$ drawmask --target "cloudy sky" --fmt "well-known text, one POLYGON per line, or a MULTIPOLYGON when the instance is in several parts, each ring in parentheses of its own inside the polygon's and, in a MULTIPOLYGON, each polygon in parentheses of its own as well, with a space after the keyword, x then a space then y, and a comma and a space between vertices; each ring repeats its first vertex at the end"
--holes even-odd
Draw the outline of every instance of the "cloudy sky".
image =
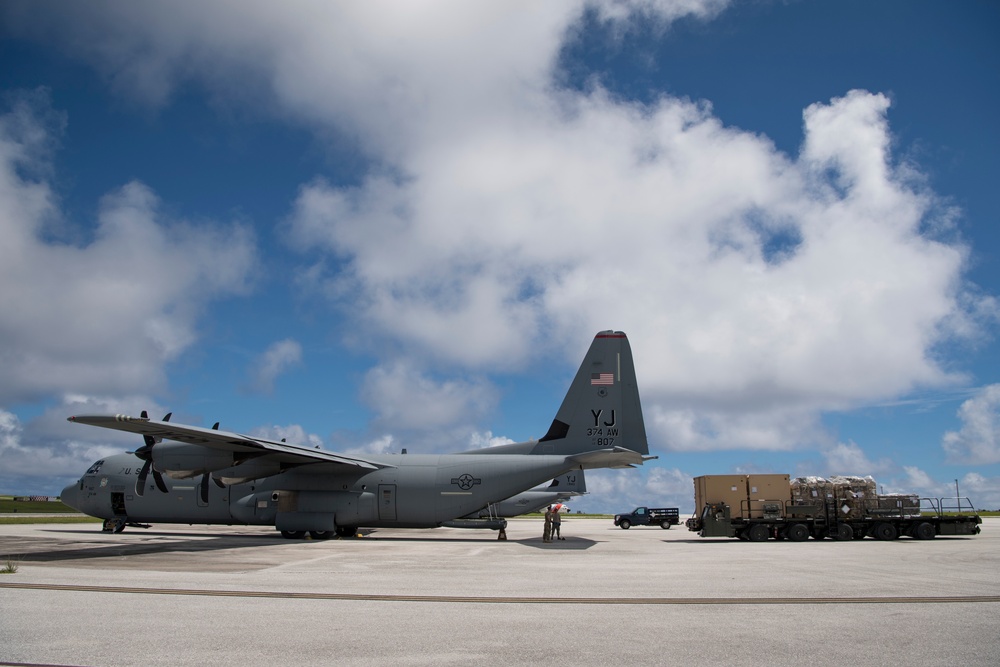
POLYGON ((692 506, 692 476, 736 472, 873 475, 885 490, 954 496, 956 481, 978 507, 1000 508, 1000 156, 1000 7, 994 2, 637 0, 607 3, 577 2, 1 3, 0 15, 0 493, 56 493, 96 459, 140 444, 126 436, 66 423, 72 413, 173 411, 174 420, 272 436, 350 453, 455 451, 542 436, 596 331, 625 330, 635 354, 650 446, 660 459, 640 470, 587 473, 590 495, 573 506, 609 512, 638 504, 692 506))

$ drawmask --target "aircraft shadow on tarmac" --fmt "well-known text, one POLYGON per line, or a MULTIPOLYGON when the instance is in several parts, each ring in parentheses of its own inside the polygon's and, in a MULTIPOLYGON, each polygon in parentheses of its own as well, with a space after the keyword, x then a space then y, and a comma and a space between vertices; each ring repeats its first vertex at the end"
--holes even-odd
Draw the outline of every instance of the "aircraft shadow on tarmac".
POLYGON ((27 538, 9 541, 4 547, 4 551, 17 555, 17 561, 27 563, 62 563, 103 559, 121 559, 127 557, 188 553, 202 553, 265 546, 276 543, 271 538, 245 535, 227 535, 216 537, 206 537, 202 534, 193 539, 150 540, 149 538, 181 538, 194 536, 175 533, 144 533, 139 539, 117 541, 113 543, 100 544, 101 535, 87 534, 90 539, 84 546, 79 542, 70 542, 40 538, 27 538))
POLYGON ((9 541, 4 547, 5 553, 17 555, 18 562, 31 563, 65 563, 148 556, 163 556, 173 554, 204 554, 229 550, 282 546, 300 549, 316 548, 324 543, 331 546, 340 541, 350 541, 478 543, 507 542, 542 549, 565 550, 587 550, 598 542, 577 536, 546 544, 540 537, 501 541, 494 538, 474 537, 437 537, 414 535, 378 535, 379 530, 361 531, 363 537, 333 538, 329 540, 286 540, 278 534, 218 534, 144 531, 122 536, 114 536, 116 541, 102 544, 101 540, 112 536, 90 530, 51 530, 46 532, 86 536, 86 543, 42 538, 24 538, 9 541))

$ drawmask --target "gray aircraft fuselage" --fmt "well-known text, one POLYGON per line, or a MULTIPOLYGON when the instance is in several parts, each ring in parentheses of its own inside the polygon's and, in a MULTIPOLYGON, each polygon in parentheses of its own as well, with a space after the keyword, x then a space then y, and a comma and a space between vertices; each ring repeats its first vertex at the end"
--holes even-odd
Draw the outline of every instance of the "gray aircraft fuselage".
MULTIPOLYGON (((337 526, 430 528, 503 500, 573 469, 564 456, 451 454, 447 455, 398 454, 367 458, 390 466, 359 476, 330 476, 326 474, 291 471, 258 480, 219 488, 215 483, 207 484, 207 502, 203 501, 200 477, 181 480, 163 478, 169 492, 160 493, 151 479, 143 497, 133 493, 143 461, 131 453, 110 456, 61 493, 64 502, 89 515, 105 519, 125 518, 136 523, 168 522, 218 524, 274 525, 280 507, 298 493, 296 509, 314 521, 325 514, 337 526)), ((316 522, 307 527, 283 526, 284 530, 317 529, 316 522)))

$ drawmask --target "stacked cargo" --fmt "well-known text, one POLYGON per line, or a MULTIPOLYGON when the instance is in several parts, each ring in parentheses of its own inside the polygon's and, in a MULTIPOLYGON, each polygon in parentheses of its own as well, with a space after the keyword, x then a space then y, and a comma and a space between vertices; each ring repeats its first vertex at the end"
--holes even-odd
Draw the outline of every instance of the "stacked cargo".
POLYGON ((865 515, 867 507, 876 501, 876 482, 872 477, 842 476, 831 476, 829 479, 811 476, 795 478, 791 483, 792 504, 800 506, 816 506, 817 514, 830 516, 839 515, 842 519, 857 518, 865 515))
POLYGON ((920 501, 919 496, 911 494, 887 494, 878 496, 877 501, 878 508, 870 510, 872 515, 876 514, 884 516, 888 516, 911 517, 920 516, 921 512, 920 501))

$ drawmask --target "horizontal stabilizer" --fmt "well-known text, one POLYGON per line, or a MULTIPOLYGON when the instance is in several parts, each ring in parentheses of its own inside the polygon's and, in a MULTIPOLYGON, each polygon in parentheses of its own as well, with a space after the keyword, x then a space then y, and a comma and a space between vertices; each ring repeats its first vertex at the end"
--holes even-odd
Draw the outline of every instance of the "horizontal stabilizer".
POLYGON ((567 461, 579 464, 582 469, 607 468, 618 468, 631 467, 642 464, 646 461, 658 458, 657 456, 644 455, 627 449, 617 447, 612 449, 591 451, 567 457, 567 461))

